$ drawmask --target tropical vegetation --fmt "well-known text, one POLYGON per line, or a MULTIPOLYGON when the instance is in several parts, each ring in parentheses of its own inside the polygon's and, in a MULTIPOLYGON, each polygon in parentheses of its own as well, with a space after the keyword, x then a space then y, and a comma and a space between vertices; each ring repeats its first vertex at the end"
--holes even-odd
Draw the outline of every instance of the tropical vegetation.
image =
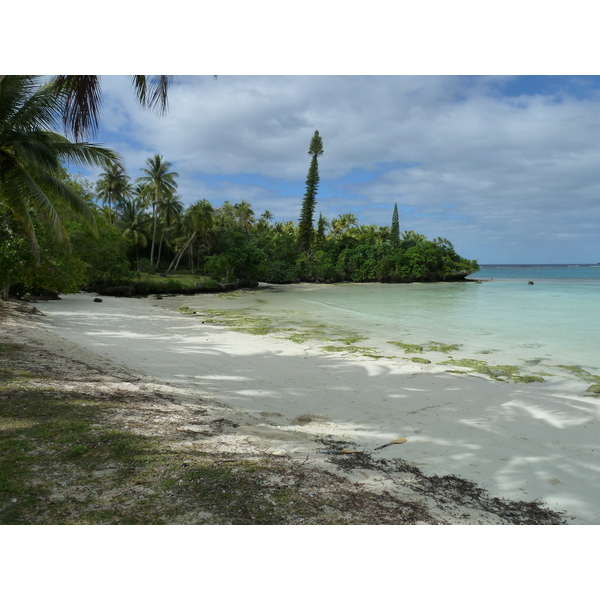
POLYGON ((55 132, 69 99, 65 89, 59 90, 52 83, 42 84, 41 78, 30 76, 1 76, 0 81, 0 292, 2 297, 6 297, 12 281, 34 277, 35 268, 44 262, 39 242, 46 239, 46 244, 56 244, 54 259, 68 248, 69 238, 58 211, 59 205, 67 208, 90 226, 90 235, 97 233, 92 209, 67 181, 68 177, 64 164, 100 165, 109 168, 118 164, 120 158, 112 151, 87 142, 73 142, 55 132))
POLYGON ((116 293, 142 293, 152 291, 193 291, 254 284, 258 281, 275 283, 308 282, 396 282, 458 280, 477 270, 477 262, 459 257, 450 241, 442 237, 431 240, 412 230, 400 232, 397 204, 390 213, 390 226, 360 224, 355 214, 345 213, 329 220, 320 213, 315 229, 314 218, 319 180, 318 159, 323 153, 323 142, 317 130, 310 143, 311 161, 298 221, 276 221, 275 211, 267 210, 257 216, 248 200, 214 206, 207 198, 199 198, 186 207, 178 193, 178 176, 171 163, 158 153, 148 159, 136 177, 131 177, 116 153, 87 142, 73 142, 54 131, 64 125, 65 113, 79 136, 93 121, 94 113, 79 121, 73 115, 73 96, 68 79, 45 83, 36 77, 8 76, 0 79, 0 284, 5 298, 10 290, 13 295, 73 292, 83 288, 116 293), (65 163, 101 165, 102 171, 95 182, 68 172, 65 163), (193 279, 195 285, 174 283, 183 274, 193 279))

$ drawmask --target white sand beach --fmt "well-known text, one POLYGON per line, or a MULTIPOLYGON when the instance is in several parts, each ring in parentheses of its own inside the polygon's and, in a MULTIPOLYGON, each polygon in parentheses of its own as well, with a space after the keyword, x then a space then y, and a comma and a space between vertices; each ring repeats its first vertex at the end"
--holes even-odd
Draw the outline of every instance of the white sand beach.
MULTIPOLYGON (((252 336, 205 322, 197 315, 178 314, 169 300, 103 297, 103 302, 93 302, 94 295, 80 293, 64 297, 61 301, 39 303, 39 321, 50 332, 110 362, 136 372, 145 381, 179 387, 236 415, 240 426, 231 434, 239 444, 247 444, 272 454, 283 454, 325 465, 328 455, 317 452, 325 448, 320 439, 338 441, 381 458, 402 458, 429 474, 456 475, 476 483, 494 496, 523 501, 541 500, 550 510, 565 511, 571 524, 599 524, 600 516, 600 398, 571 389, 568 384, 538 383, 534 384, 502 383, 472 376, 448 373, 442 366, 420 365, 403 360, 323 353, 308 343, 300 344, 272 335, 252 336), (408 442, 373 450, 401 436, 408 442)), ((384 487, 390 483, 360 470, 352 476, 372 486, 384 487)))

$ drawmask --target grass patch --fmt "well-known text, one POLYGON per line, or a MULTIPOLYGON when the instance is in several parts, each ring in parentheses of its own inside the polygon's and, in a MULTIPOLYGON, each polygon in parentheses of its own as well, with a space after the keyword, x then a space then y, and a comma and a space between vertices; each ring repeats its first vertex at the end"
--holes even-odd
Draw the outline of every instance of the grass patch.
POLYGON ((0 524, 285 524, 410 523, 428 516, 422 507, 415 505, 418 510, 408 513, 401 501, 370 493, 358 493, 354 486, 334 474, 302 469, 300 464, 284 457, 269 457, 250 460, 233 455, 192 452, 174 446, 171 439, 130 432, 117 425, 111 416, 117 408, 123 411, 123 399, 110 397, 100 400, 94 396, 40 389, 20 389, 4 385, 0 390, 3 399, 0 408, 0 524))
POLYGON ((142 273, 137 275, 131 283, 135 288, 136 293, 145 294, 165 294, 188 293, 195 291, 216 291, 220 288, 218 282, 210 278, 199 275, 178 273, 166 275, 142 273))

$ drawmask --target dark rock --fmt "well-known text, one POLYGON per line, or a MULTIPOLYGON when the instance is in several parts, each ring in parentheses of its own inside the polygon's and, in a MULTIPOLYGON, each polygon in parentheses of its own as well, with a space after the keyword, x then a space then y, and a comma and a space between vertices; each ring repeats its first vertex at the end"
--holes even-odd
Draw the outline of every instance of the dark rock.
POLYGON ((92 300, 95 302, 102 302, 103 300, 104 299, 100 298, 97 297, 92 300))

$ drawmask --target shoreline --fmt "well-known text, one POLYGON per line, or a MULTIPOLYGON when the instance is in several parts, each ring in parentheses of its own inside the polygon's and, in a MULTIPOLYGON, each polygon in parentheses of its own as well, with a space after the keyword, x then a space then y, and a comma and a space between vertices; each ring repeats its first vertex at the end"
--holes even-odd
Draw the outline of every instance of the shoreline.
MULTIPOLYGON (((542 501, 549 510, 565 511, 573 523, 598 523, 598 487, 588 480, 586 460, 595 458, 593 435, 586 436, 576 454, 561 457, 555 446, 567 449, 575 424, 570 416, 556 413, 570 406, 581 418, 581 399, 563 396, 550 386, 505 384, 426 370, 412 362, 399 366, 392 361, 353 356, 326 355, 305 344, 230 331, 190 315, 182 315, 152 299, 105 299, 103 303, 92 303, 92 295, 80 294, 53 304, 36 304, 48 316, 38 317, 50 338, 70 340, 74 356, 83 357, 78 347, 85 346, 88 360, 135 370, 145 383, 184 390, 236 417, 236 430, 218 439, 220 443, 253 447, 257 453, 306 461, 312 468, 342 470, 354 460, 351 479, 365 488, 397 492, 408 474, 385 474, 373 468, 376 461, 402 461, 429 476, 456 476, 474 482, 492 495, 520 502, 542 501), (353 458, 318 454, 319 450, 346 445, 364 451, 353 458), (375 448, 401 436, 409 442, 374 452, 375 448), (545 440, 549 430, 561 439, 545 440)), ((462 523, 504 523, 495 515, 482 517, 481 510, 461 519, 454 506, 440 521, 462 523)), ((591 416, 586 422, 597 428, 598 419, 591 416)), ((403 492, 417 498, 414 491, 404 488, 403 492)))

